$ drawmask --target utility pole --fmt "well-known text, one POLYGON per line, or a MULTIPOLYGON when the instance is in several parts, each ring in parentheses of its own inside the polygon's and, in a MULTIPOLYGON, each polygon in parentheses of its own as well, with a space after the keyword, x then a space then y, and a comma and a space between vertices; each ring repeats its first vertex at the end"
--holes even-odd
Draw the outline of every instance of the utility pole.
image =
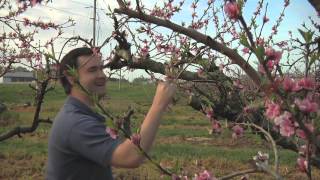
POLYGON ((94 8, 93 23, 93 46, 96 46, 96 41, 95 43, 96 37, 96 4, 97 0, 94 0, 94 8))
POLYGON ((119 90, 121 90, 121 69, 120 67, 120 71, 119 82, 119 90))
MULTIPOLYGON (((35 92, 36 90, 35 94, 35 98, 33 104, 33 106, 36 106, 38 100, 39 92, 39 86, 38 75, 38 71, 40 71, 35 68, 34 70, 35 72, 35 90, 36 88, 35 92)), ((39 46, 38 48, 40 49, 38 49, 40 53, 41 49, 40 44, 40 39, 39 41, 39 46)))

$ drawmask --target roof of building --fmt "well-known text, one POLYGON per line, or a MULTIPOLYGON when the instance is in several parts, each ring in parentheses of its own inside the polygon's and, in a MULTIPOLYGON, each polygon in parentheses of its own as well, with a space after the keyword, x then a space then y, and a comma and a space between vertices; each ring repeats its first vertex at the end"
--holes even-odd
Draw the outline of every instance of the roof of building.
POLYGON ((3 77, 5 78, 18 77, 35 78, 34 77, 34 76, 33 72, 10 72, 6 73, 3 77))

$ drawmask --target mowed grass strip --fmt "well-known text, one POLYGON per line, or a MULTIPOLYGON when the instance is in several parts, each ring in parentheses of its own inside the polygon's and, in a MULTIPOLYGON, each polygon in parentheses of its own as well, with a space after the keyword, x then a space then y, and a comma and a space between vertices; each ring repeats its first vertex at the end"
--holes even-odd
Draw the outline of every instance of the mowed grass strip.
MULTIPOLYGON (((271 147, 257 136, 246 132, 245 137, 235 140, 231 138, 232 131, 228 130, 224 130, 221 135, 212 135, 207 132, 210 127, 208 119, 202 114, 187 106, 187 98, 180 95, 178 95, 179 102, 167 112, 164 117, 157 135, 157 139, 151 152, 151 156, 168 167, 172 170, 178 170, 175 165, 186 168, 191 176, 192 175, 205 167, 218 175, 222 175, 231 172, 236 169, 242 169, 248 166, 253 156, 259 151, 268 152, 270 156, 270 163, 273 163, 273 153, 270 148, 271 147), (201 162, 200 165, 196 161, 201 162)), ((35 132, 30 134, 24 135, 20 139, 16 136, 0 143, 0 161, 5 162, 0 168, 0 179, 44 179, 44 171, 47 155, 47 140, 51 125, 41 124, 35 132)), ((120 89, 118 82, 108 82, 107 89, 107 96, 102 103, 115 116, 121 116, 125 114, 130 105, 135 111, 132 121, 134 131, 140 125, 151 104, 156 86, 153 84, 136 84, 122 83, 120 89)), ((6 126, 0 126, 0 134, 18 125, 30 126, 33 118, 34 107, 29 107, 25 108, 20 105, 26 102, 33 102, 33 92, 27 85, 15 84, 6 85, 0 84, 0 101, 8 105, 10 113, 13 113, 12 123, 6 126), (17 121, 13 118, 19 113, 17 121)), ((55 85, 55 89, 49 92, 44 101, 40 117, 53 119, 63 104, 66 96, 61 85, 55 85)), ((152 168, 151 163, 147 163, 139 168, 134 170, 120 169, 115 169, 116 174, 125 178, 123 179, 131 179, 136 176, 139 179, 159 179, 161 174, 156 170, 152 168)), ((290 151, 279 149, 280 161, 280 165, 291 168, 290 171, 295 171, 294 167, 296 162, 297 154, 290 151)), ((261 175, 255 179, 261 179, 261 175)), ((223 121, 223 127, 226 127, 223 121)))

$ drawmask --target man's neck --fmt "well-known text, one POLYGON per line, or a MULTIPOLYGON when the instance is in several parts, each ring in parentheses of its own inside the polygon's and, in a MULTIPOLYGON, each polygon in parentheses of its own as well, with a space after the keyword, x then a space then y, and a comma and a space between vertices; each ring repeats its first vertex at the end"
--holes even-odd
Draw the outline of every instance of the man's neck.
POLYGON ((94 105, 94 104, 88 95, 87 95, 82 92, 74 91, 75 90, 71 91, 70 96, 71 96, 77 99, 88 106, 89 107, 95 106, 94 105))

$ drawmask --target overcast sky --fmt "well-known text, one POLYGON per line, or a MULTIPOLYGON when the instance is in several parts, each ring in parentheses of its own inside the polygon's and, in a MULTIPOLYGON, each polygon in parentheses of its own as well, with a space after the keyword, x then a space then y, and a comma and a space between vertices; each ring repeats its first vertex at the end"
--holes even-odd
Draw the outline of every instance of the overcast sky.
MULTIPOLYGON (((66 21, 66 19, 71 18, 75 20, 76 25, 67 29, 62 36, 68 38, 74 36, 80 36, 88 39, 92 39, 93 25, 93 0, 52 0, 52 3, 37 5, 21 15, 23 17, 27 17, 32 20, 40 19, 44 21, 51 21, 57 23, 62 23, 66 21)), ((308 16, 317 17, 316 13, 312 6, 305 0, 290 0, 291 4, 286 11, 286 15, 279 30, 278 38, 281 39, 287 36, 289 30, 296 30, 297 27, 301 27, 302 22, 306 21, 308 16)), ((113 29, 112 22, 105 14, 109 5, 112 9, 118 6, 117 5, 116 0, 97 0, 97 30, 96 32, 98 45, 102 43, 106 37, 110 36, 113 29)), ((270 19, 270 25, 266 26, 265 31, 270 32, 272 26, 275 22, 276 18, 278 18, 283 6, 283 0, 265 0, 269 3, 268 8, 268 16, 270 19)), ((244 14, 245 19, 249 21, 251 15, 256 8, 257 0, 249 0, 245 7, 244 14)), ((187 21, 190 17, 190 8, 191 0, 186 0, 185 7, 180 15, 173 18, 173 20, 183 20, 187 21)), ((144 0, 143 3, 148 7, 155 3, 162 3, 162 1, 144 0)), ((47 33, 42 33, 40 38, 49 38, 53 34, 47 33)), ((128 76, 133 77, 139 76, 139 73, 128 73, 128 76)), ((200 0, 204 6, 208 0, 200 0)), ((56 44, 58 50, 61 44, 56 44)), ((71 48, 65 49, 65 53, 71 48)), ((319 21, 319 17, 315 19, 319 21)), ((130 1, 136 2, 132 0, 130 1)))

